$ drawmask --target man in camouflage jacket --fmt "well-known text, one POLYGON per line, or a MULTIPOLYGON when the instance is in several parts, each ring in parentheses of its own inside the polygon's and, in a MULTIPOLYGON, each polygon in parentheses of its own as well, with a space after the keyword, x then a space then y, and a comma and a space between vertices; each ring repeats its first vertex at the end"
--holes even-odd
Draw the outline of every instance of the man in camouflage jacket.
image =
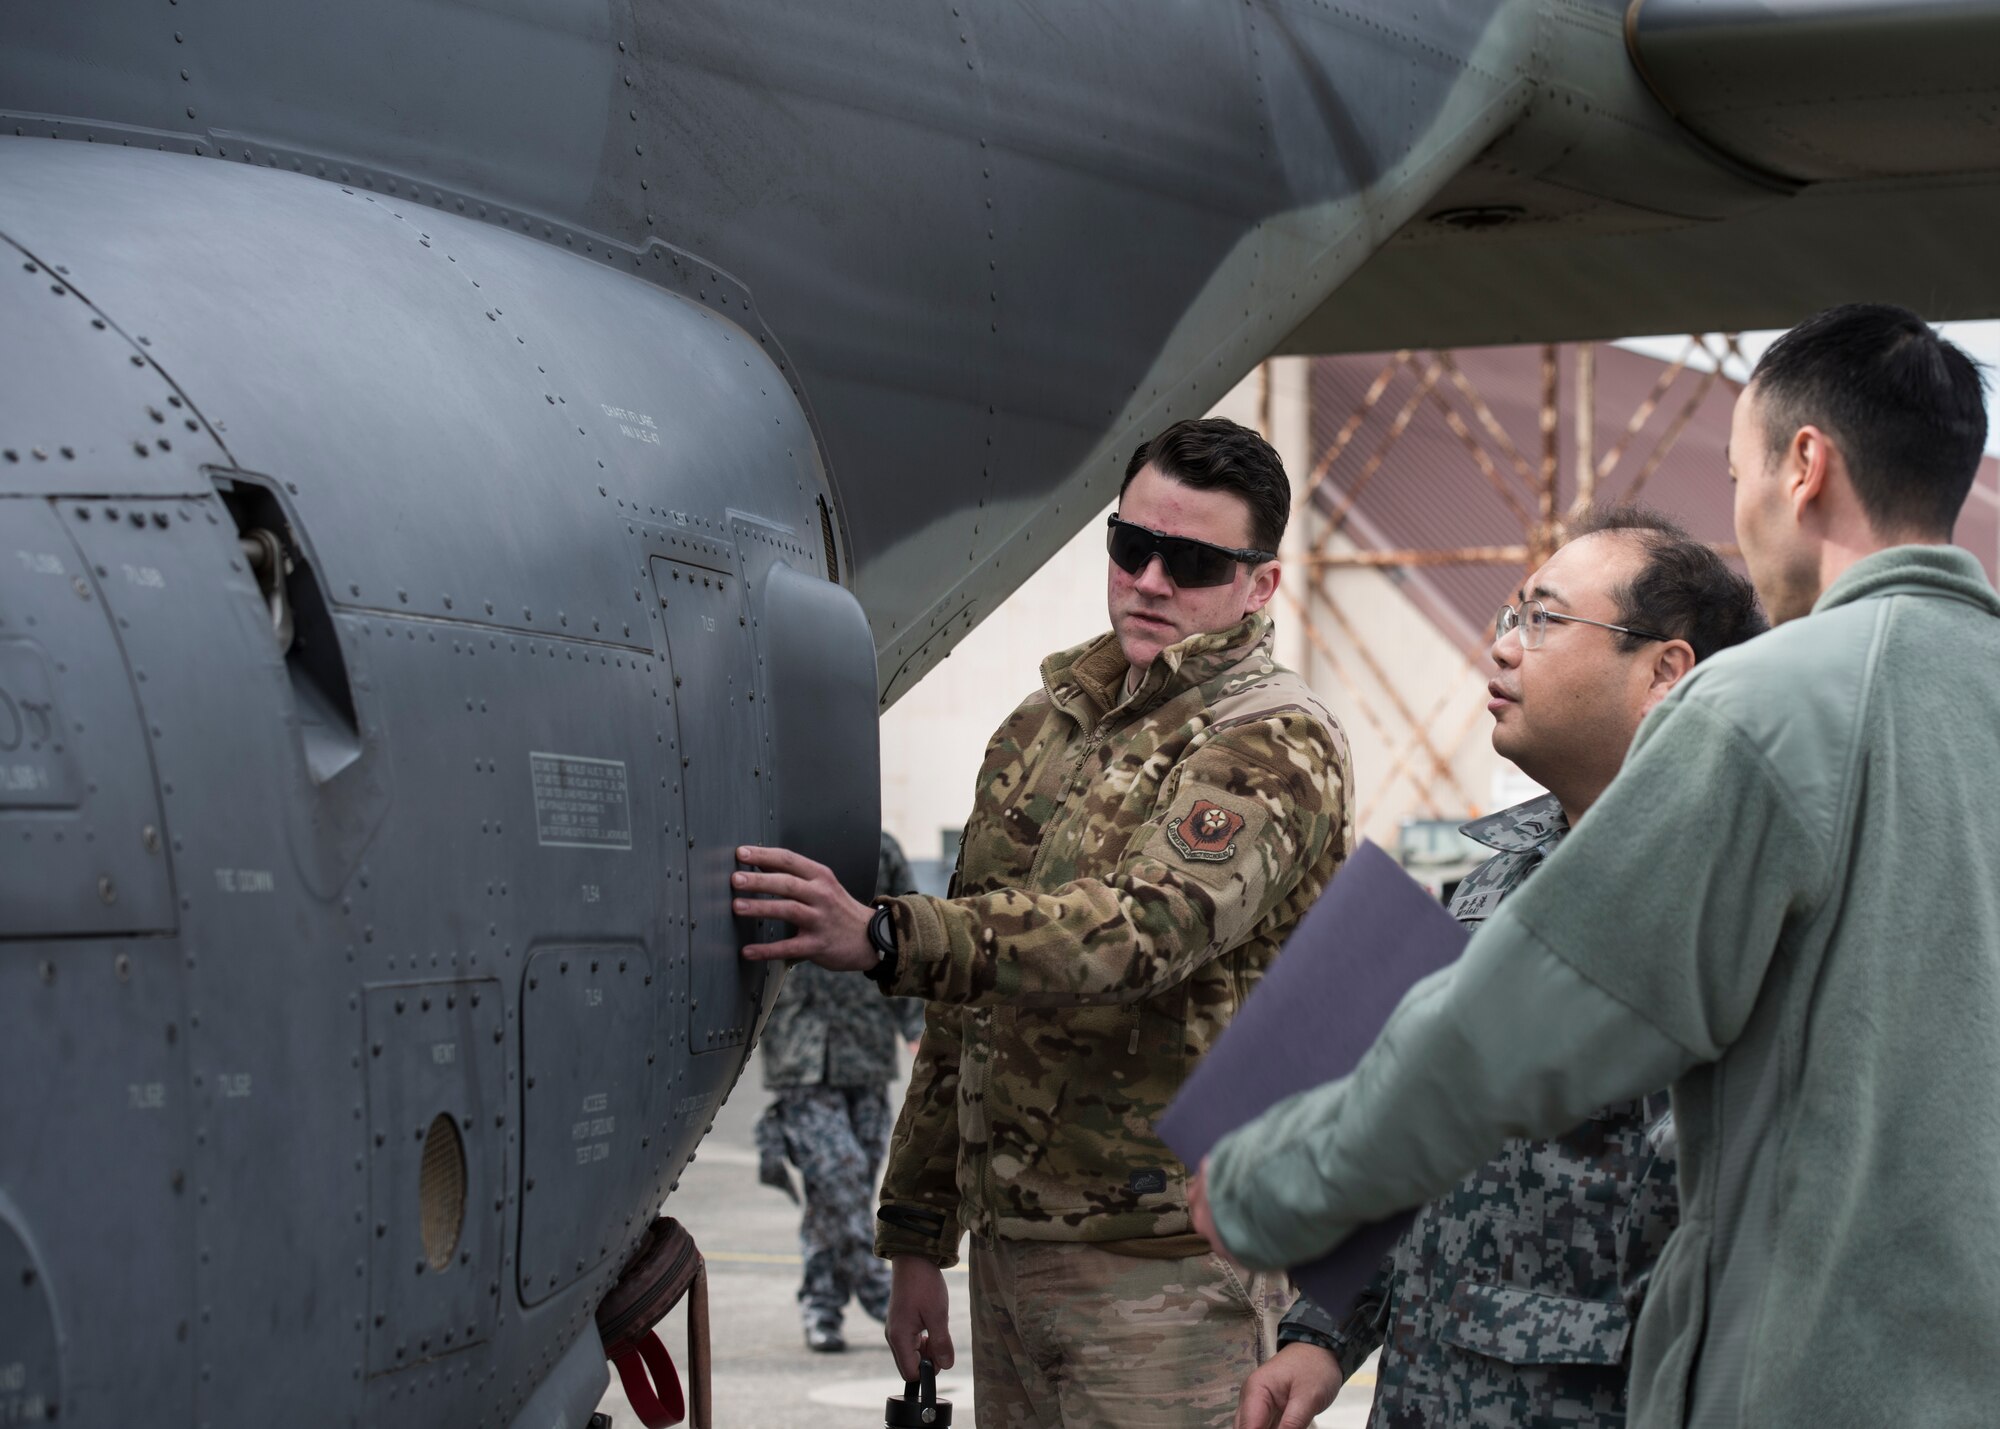
MULTIPOLYGON (((897 1040, 915 1043, 923 1031, 922 1003, 910 998, 884 1000, 866 981, 806 963, 790 969, 762 1037, 765 1087, 775 1094, 756 1125, 760 1180, 798 1199, 785 1164, 798 1168, 805 1192, 799 1233, 804 1276, 797 1295, 807 1347, 820 1352, 844 1351, 843 1310, 850 1297, 877 1321, 886 1319, 890 1291, 888 1266, 873 1254, 874 1183, 888 1139, 890 1116, 887 1088, 897 1073, 897 1040)), ((889 896, 915 892, 915 881, 899 843, 885 831, 881 838, 875 894, 889 896)))
POLYGON ((1174 426, 1133 455, 1111 539, 1111 633, 1044 661, 1042 684, 999 729, 986 752, 950 898, 893 898, 873 931, 794 856, 745 849, 745 862, 786 872, 738 875, 739 889, 773 895, 798 935, 745 956, 809 956, 829 965, 871 969, 887 990, 928 1000, 927 1030, 892 1143, 876 1245, 896 1266, 889 1341, 906 1376, 926 1335, 933 1359, 952 1362, 943 1275, 970 1231, 975 1397, 981 1426, 1227 1425, 1242 1376, 1271 1353, 1274 1316, 1290 1299, 1282 1279, 1240 1276, 1191 1234, 1186 1170, 1158 1139, 1152 1124, 1272 961, 1284 937, 1338 867, 1351 845, 1346 742, 1337 724, 1297 677, 1273 661, 1268 616, 1289 492, 1275 452, 1248 430, 1213 419, 1174 426))
MULTIPOLYGON (((1573 1129, 1546 1141, 1512 1140, 1450 1192, 1424 1205, 1369 1287, 1337 1318, 1302 1298, 1280 1325, 1281 1352, 1245 1385, 1242 1424, 1300 1426, 1381 1346, 1371 1429, 1445 1429, 1490 1425, 1614 1429, 1624 1423, 1629 1339, 1655 1263, 1678 1220, 1675 1141, 1666 1095, 1603 1107, 1573 1129)), ((1554 792, 1462 826, 1462 832, 1497 851, 1462 881, 1449 902, 1453 916, 1474 931, 1541 866, 1616 772, 1640 720, 1695 662, 1764 628, 1751 590, 1709 551, 1650 514, 1628 511, 1599 515, 1526 583, 1492 648, 1494 745, 1554 792)))

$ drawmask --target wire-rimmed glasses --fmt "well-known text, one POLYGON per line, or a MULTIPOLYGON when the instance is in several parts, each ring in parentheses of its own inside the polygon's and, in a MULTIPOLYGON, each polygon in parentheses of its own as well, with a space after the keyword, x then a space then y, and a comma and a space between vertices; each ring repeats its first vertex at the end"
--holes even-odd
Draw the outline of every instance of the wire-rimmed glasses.
POLYGON ((1540 600, 1527 600, 1518 607, 1511 604, 1502 605, 1495 619, 1495 640, 1518 628, 1523 649, 1538 650, 1545 641, 1549 621, 1584 624, 1615 631, 1643 640, 1666 641, 1674 637, 1626 626, 1548 610, 1540 600))

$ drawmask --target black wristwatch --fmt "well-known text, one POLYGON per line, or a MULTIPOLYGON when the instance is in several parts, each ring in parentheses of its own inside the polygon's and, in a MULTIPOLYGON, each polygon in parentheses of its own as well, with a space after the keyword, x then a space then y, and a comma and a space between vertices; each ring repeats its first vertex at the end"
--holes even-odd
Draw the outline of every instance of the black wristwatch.
POLYGON ((870 944, 878 953, 878 962, 864 974, 886 991, 893 985, 898 967, 898 953, 896 945, 891 905, 885 902, 877 905, 868 925, 867 933, 870 944))

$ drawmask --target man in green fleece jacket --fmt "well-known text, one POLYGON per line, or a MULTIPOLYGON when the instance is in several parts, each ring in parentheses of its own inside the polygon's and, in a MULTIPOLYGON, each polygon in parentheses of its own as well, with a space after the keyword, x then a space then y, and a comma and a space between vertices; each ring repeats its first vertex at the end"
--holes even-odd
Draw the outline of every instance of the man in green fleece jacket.
POLYGON ((1697 666, 1641 728, 1622 773, 1535 878, 1474 937, 1459 963, 1413 988, 1353 1075, 1287 1100, 1222 1142, 1190 1192, 1196 1224, 1247 1264, 1279 1267, 1316 1257, 1365 1223, 1438 1194, 1508 1137, 1550 1135, 1595 1106, 1670 1082, 1680 1132, 1682 1223, 1661 1257, 1635 1338, 1629 1403, 1632 1426, 1990 1425, 2000 1418, 2000 599, 1972 556, 1946 544, 1975 474, 1986 430, 1979 370, 1910 312, 1858 305, 1815 316, 1769 349, 1738 402, 1729 439, 1738 537, 1776 630, 1697 666))

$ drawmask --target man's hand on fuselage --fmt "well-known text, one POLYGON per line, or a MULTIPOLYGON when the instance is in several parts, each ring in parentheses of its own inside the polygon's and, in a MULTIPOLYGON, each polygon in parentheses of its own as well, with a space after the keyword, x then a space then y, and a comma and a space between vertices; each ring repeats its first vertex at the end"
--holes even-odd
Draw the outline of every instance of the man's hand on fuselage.
POLYGON ((866 932, 874 910, 850 896, 828 867, 785 849, 745 846, 738 849, 738 860, 757 870, 732 874, 732 910, 737 917, 777 919, 793 925, 794 935, 777 942, 744 946, 742 956, 748 960, 808 960, 832 971, 869 971, 880 959, 866 932))

